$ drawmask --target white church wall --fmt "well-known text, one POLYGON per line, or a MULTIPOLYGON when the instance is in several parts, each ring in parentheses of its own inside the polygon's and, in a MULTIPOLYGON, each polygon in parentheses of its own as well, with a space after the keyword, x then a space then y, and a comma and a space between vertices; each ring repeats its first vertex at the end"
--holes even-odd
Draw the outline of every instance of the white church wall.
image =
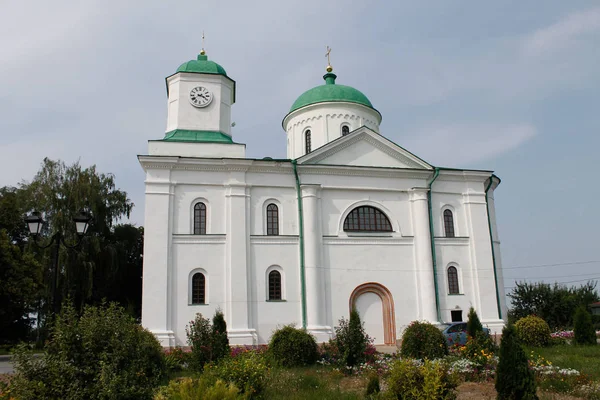
POLYGON ((277 205, 279 217, 279 235, 298 235, 298 208, 295 187, 255 187, 253 186, 251 190, 250 209, 251 207, 251 225, 250 229, 251 235, 267 235, 266 212, 266 208, 268 204, 273 203, 277 205))
POLYGON ((158 140, 154 141, 149 141, 148 148, 148 154, 152 155, 165 156, 189 157, 230 158, 245 158, 245 144, 224 143, 184 142, 173 142, 158 140))
POLYGON ((225 190, 224 186, 179 184, 175 186, 174 213, 173 217, 174 221, 173 233, 178 234, 193 234, 193 213, 194 205, 199 202, 204 202, 207 208, 206 234, 226 234, 225 217, 225 190))

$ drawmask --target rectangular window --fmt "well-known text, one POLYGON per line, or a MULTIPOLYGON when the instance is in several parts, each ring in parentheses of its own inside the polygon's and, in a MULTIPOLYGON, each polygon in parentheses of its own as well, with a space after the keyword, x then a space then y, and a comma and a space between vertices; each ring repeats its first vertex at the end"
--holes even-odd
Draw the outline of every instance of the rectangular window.
POLYGON ((451 318, 452 322, 462 322, 463 320, 462 314, 462 310, 451 310, 451 318))

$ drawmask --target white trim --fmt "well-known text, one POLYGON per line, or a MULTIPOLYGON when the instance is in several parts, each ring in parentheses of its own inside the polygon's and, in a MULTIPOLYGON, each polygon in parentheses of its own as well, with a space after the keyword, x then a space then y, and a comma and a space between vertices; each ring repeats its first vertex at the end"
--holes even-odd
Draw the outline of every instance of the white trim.
POLYGON ((392 226, 393 232, 368 232, 380 236, 402 237, 402 235, 399 223, 396 219, 392 218, 392 212, 388 208, 377 202, 369 200, 362 200, 353 203, 348 206, 340 216, 338 223, 338 237, 349 237, 358 234, 365 236, 363 232, 345 232, 343 228, 344 222, 348 215, 356 208, 363 206, 369 206, 379 209, 388 219, 392 226))
POLYGON ((188 306, 203 306, 209 304, 209 276, 205 269, 201 268, 192 269, 188 275, 188 306), (205 280, 205 302, 200 304, 201 303, 192 303, 192 277, 197 273, 203 273, 205 280))
POLYGON ((278 265, 271 265, 266 269, 265 274, 265 301, 283 301, 287 299, 286 294, 285 275, 284 271, 282 267, 278 265), (281 300, 269 300, 269 275, 271 271, 276 271, 280 273, 281 281, 281 300))
POLYGON ((190 229, 189 231, 191 235, 195 235, 197 236, 201 234, 194 234, 194 219, 195 217, 194 212, 194 208, 196 204, 200 203, 204 203, 206 210, 206 232, 202 236, 207 235, 211 232, 210 227, 210 203, 206 198, 202 197, 197 197, 191 202, 190 209, 190 217, 189 219, 190 229))

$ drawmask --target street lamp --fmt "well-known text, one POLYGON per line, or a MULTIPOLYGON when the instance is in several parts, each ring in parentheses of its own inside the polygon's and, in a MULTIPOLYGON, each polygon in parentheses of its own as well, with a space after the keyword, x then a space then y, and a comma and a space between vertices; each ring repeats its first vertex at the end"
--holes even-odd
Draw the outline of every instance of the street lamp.
POLYGON ((72 246, 65 241, 63 233, 59 230, 52 236, 50 242, 46 245, 41 245, 38 241, 39 235, 45 222, 38 211, 34 211, 29 215, 25 217, 25 221, 28 227, 30 234, 33 238, 33 242, 38 248, 45 249, 55 245, 54 250, 52 266, 54 275, 52 282, 52 294, 53 310, 55 314, 57 310, 56 292, 58 280, 59 268, 59 258, 60 244, 62 243, 66 248, 73 249, 79 246, 83 237, 86 233, 92 218, 90 213, 82 209, 78 215, 72 219, 75 224, 78 237, 77 242, 72 246))

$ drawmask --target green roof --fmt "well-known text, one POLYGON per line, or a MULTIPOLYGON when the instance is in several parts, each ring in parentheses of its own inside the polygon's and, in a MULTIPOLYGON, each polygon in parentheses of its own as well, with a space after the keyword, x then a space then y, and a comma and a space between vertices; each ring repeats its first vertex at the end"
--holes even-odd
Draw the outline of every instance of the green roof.
POLYGON ((195 73, 216 74, 220 75, 227 76, 225 69, 220 65, 213 61, 209 61, 206 55, 201 54, 197 56, 197 60, 192 60, 182 64, 178 68, 176 72, 188 72, 195 73))
POLYGON ((222 143, 233 143, 233 142, 230 136, 222 132, 218 131, 185 130, 177 129, 172 131, 167 132, 162 140, 166 141, 187 142, 199 142, 222 143))
POLYGON ((290 113, 305 106, 318 103, 327 102, 347 102, 359 104, 372 108, 374 108, 372 104, 364 94, 358 90, 349 86, 335 84, 336 75, 330 72, 323 76, 326 82, 325 84, 313 88, 303 93, 293 104, 290 110, 290 113))

